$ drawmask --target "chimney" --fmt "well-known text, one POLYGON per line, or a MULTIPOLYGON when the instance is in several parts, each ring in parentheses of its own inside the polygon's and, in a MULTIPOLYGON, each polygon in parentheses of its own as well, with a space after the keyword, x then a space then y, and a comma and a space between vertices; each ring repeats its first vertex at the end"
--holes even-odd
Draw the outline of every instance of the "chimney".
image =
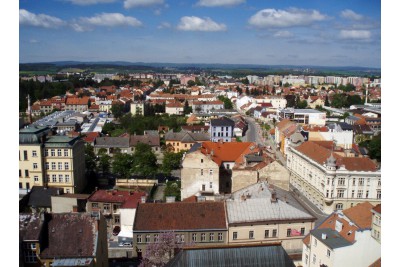
POLYGON ((276 191, 273 189, 271 192, 271 202, 276 203, 277 201, 276 191))

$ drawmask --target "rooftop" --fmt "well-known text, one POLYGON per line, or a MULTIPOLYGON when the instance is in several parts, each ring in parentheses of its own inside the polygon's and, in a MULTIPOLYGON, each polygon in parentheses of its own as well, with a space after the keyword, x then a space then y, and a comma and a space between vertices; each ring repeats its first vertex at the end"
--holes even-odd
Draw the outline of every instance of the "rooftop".
POLYGON ((328 228, 321 228, 323 229, 319 229, 311 230, 310 234, 319 240, 319 241, 323 243, 327 246, 332 249, 348 246, 353 244, 341 236, 338 232, 332 229, 328 228), (323 234, 327 236, 324 240, 323 235, 323 234))

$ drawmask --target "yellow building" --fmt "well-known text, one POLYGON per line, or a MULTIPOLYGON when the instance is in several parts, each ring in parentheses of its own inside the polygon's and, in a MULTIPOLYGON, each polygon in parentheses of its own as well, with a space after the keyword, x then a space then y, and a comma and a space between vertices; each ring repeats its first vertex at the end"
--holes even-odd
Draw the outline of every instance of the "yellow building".
POLYGON ((177 152, 189 150, 195 143, 199 143, 210 140, 210 135, 207 133, 202 132, 196 133, 195 133, 184 131, 179 132, 175 133, 172 131, 168 131, 165 136, 165 140, 167 148, 169 147, 173 152, 177 152))
POLYGON ((85 174, 85 161, 84 142, 78 137, 73 138, 65 136, 52 136, 49 127, 32 126, 20 130, 19 137, 19 189, 30 190, 32 186, 45 186, 63 188, 65 193, 78 193, 82 191, 86 185, 85 174))

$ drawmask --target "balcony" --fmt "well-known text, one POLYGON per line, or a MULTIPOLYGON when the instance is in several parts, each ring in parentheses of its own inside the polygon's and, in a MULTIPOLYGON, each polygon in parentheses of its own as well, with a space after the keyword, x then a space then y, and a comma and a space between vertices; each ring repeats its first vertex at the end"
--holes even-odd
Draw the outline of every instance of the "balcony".
POLYGON ((334 200, 331 198, 324 198, 324 202, 328 205, 331 205, 332 204, 334 200))

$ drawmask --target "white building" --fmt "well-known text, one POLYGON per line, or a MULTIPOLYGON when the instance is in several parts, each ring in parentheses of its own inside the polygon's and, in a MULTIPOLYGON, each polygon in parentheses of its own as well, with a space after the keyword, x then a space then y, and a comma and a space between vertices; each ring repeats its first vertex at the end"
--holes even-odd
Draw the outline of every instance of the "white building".
POLYGON ((329 149, 311 141, 307 141, 297 147, 289 147, 287 154, 287 167, 291 174, 290 183, 327 215, 335 210, 349 208, 361 202, 368 201, 374 204, 379 204, 381 200, 381 172, 376 165, 371 159, 362 157, 345 157, 340 155, 329 149))
POLYGON ((290 119, 292 121, 296 122, 300 124, 304 124, 315 125, 324 126, 326 122, 326 113, 324 112, 312 109, 297 109, 289 108, 285 109, 278 109, 277 111, 277 115, 281 121, 286 118, 290 119))
POLYGON ((222 117, 220 118, 211 120, 210 125, 210 129, 211 141, 216 142, 220 141, 227 142, 231 142, 234 137, 233 131, 235 126, 235 125, 234 121, 226 117, 222 117))

